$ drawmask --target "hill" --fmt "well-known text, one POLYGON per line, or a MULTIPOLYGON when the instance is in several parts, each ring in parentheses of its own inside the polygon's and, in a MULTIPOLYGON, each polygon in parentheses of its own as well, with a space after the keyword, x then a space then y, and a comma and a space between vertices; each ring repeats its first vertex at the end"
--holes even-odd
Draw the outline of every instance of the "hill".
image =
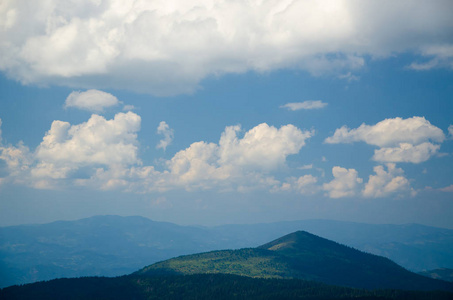
POLYGON ((286 280, 250 278, 224 274, 199 274, 201 275, 177 276, 156 276, 148 277, 126 276, 114 278, 105 278, 93 277, 70 279, 60 279, 21 286, 14 286, 0 290, 0 299, 26 300, 31 299, 38 300, 42 299, 49 300, 101 299, 118 300, 128 299, 141 300, 176 300, 185 299, 210 300, 214 299, 219 300, 235 299, 239 300, 270 299, 287 300, 296 299, 319 300, 335 299, 350 300, 429 300, 433 299, 440 300, 447 300, 452 299, 453 293, 438 291, 430 292, 391 290, 379 290, 371 291, 335 286, 314 282, 295 279, 286 280))
POLYGON ((453 293, 438 291, 423 292, 419 291, 384 290, 376 290, 372 291, 327 285, 322 283, 293 279, 284 280, 272 279, 250 278, 225 274, 198 274, 200 275, 176 276, 127 276, 112 278, 89 277, 85 278, 59 279, 20 286, 13 286, 0 290, 0 299, 26 300, 30 299, 39 300, 43 299, 48 300, 74 300, 78 299, 89 300, 93 299, 100 300, 104 299, 115 300, 131 299, 138 300, 178 300, 182 299, 189 300, 228 300, 232 299, 243 300, 273 299, 284 300, 300 299, 315 300, 333 300, 337 299, 348 300, 440 300, 449 300, 453 298, 453 293))
POLYGON ((298 231, 256 248, 233 250, 216 251, 179 257, 151 265, 135 273, 135 275, 151 275, 174 274, 184 275, 206 273, 218 273, 265 278, 295 278, 319 281, 325 283, 359 288, 376 289, 436 290, 453 290, 453 286, 446 282, 434 280, 408 271, 388 259, 356 250, 302 231, 298 231))
POLYGON ((177 256, 220 249, 236 249, 248 247, 255 247, 294 231, 303 230, 367 252, 387 257, 406 268, 415 271, 442 268, 453 268, 453 230, 432 227, 414 224, 402 225, 379 225, 323 220, 310 220, 242 225, 225 225, 213 227, 183 226, 165 222, 157 222, 141 217, 97 216, 74 221, 60 221, 46 224, 13 226, 0 228, 0 287, 63 277, 96 276, 116 276, 131 273, 146 264, 150 264, 177 256))

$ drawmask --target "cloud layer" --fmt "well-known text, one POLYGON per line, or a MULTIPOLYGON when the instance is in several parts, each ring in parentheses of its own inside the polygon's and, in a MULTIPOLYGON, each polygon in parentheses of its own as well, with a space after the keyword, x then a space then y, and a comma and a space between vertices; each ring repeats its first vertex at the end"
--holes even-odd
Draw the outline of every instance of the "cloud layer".
POLYGON ((52 84, 83 88, 120 88, 162 95, 189 93, 197 89, 200 81, 208 76, 251 71, 269 71, 281 69, 302 69, 316 75, 329 73, 338 74, 350 73, 365 64, 365 56, 382 57, 409 51, 419 55, 421 59, 410 66, 414 69, 423 70, 438 67, 452 68, 453 44, 451 38, 453 31, 451 12, 453 4, 449 0, 429 1, 347 1, 335 0, 319 2, 290 0, 282 1, 244 1, 240 2, 203 0, 180 1, 176 0, 158 1, 83 0, 75 2, 56 0, 39 1, 7 0, 0 5, 0 70, 23 83, 52 84))

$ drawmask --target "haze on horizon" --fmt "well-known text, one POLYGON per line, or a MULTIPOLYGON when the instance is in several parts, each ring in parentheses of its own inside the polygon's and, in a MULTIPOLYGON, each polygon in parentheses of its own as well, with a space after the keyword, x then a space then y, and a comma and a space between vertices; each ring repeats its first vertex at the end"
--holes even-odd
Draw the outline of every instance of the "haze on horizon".
POLYGON ((83 218, 95 215, 141 215, 158 221, 206 225, 267 222, 304 219, 332 219, 373 223, 414 223, 453 228, 453 2, 445 0, 425 1, 250 1, 244 2, 201 0, 179 1, 121 1, 117 0, 45 1, 6 0, 0 7, 0 226, 83 218))

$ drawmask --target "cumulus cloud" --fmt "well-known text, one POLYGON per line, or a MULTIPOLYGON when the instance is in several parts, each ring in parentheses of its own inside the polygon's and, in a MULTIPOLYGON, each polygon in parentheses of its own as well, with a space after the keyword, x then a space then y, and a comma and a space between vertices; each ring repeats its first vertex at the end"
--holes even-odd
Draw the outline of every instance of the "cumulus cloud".
POLYGON ((364 188, 362 192, 363 196, 366 197, 376 198, 389 196, 391 194, 407 192, 408 193, 415 194, 415 192, 410 188, 410 184, 408 179, 404 177, 404 171, 400 168, 396 168, 395 164, 391 163, 387 163, 387 171, 385 171, 384 166, 378 166, 374 167, 374 171, 377 175, 370 175, 369 179, 364 188))
POLYGON ((373 158, 373 160, 377 161, 386 162, 406 162, 417 163, 424 162, 437 153, 440 148, 440 145, 435 145, 427 142, 414 146, 408 143, 400 143, 399 147, 387 148, 382 148, 375 151, 373 158))
POLYGON ((450 125, 448 128, 449 137, 450 139, 453 138, 453 125, 450 125))
POLYGON ((286 108, 291 111, 304 110, 319 109, 324 107, 328 105, 327 104, 319 100, 311 100, 307 101, 294 103, 288 103, 280 107, 282 108, 286 108))
POLYGON ((25 182, 27 176, 21 176, 28 172, 33 162, 33 157, 28 147, 23 144, 23 142, 19 142, 17 146, 7 145, 0 145, 0 159, 4 160, 9 170, 10 177, 15 178, 15 181, 20 182, 25 182))
POLYGON ((368 144, 381 147, 381 149, 376 150, 373 159, 377 161, 388 162, 406 162, 419 163, 427 160, 439 150, 440 146, 430 142, 442 143, 445 139, 445 135, 441 129, 433 125, 423 117, 413 117, 406 119, 398 118, 386 119, 374 125, 369 125, 363 124, 355 129, 350 129, 346 126, 341 127, 335 131, 334 135, 325 139, 326 143, 334 144, 341 143, 348 143, 362 141, 368 144))
MULTIPOLYGON (((193 143, 187 148, 179 151, 171 159, 164 162, 165 170, 159 171, 152 166, 144 166, 138 157, 138 148, 137 133, 140 129, 141 117, 132 112, 116 114, 114 118, 109 120, 94 113, 86 122, 74 125, 63 121, 54 121, 38 147, 33 152, 21 143, 17 146, 0 146, 0 159, 5 160, 10 173, 8 178, 16 182, 33 186, 37 188, 53 188, 77 185, 103 189, 118 189, 135 192, 161 192, 173 189, 200 190, 211 189, 245 191, 256 189, 271 189, 281 184, 270 174, 284 166, 289 155, 297 154, 314 132, 303 131, 290 124, 278 128, 262 123, 242 134, 241 126, 230 126, 225 128, 218 143, 210 143, 202 141, 193 143)), ((168 133, 170 129, 165 122, 161 122, 160 130, 168 133)))
POLYGON ((162 149, 165 151, 167 146, 171 144, 172 141, 174 136, 174 132, 165 121, 161 121, 157 129, 157 134, 162 135, 163 135, 163 139, 159 141, 158 145, 155 147, 158 149, 162 149))
POLYGON ((284 126, 278 129, 265 123, 262 123, 245 133, 243 138, 239 139, 237 135, 241 128, 238 126, 231 126, 226 128, 219 142, 219 162, 223 165, 231 165, 256 169, 270 170, 283 165, 288 155, 298 153, 300 149, 304 146, 307 139, 314 135, 314 131, 302 131, 291 124, 284 126))
POLYGON ((440 66, 451 68, 452 28, 451 1, 386 1, 384 6, 381 1, 351 1, 333 0, 320 3, 313 1, 258 1, 222 2, 207 0, 129 1, 125 2, 120 0, 102 1, 83 0, 69 3, 61 0, 35 1, 5 0, 0 8, 0 70, 23 83, 54 84, 83 88, 121 88, 162 95, 194 92, 206 76, 252 71, 269 71, 287 68, 306 70, 316 75, 330 73, 347 74, 364 65, 366 56, 383 57, 409 51, 429 59, 428 66, 412 64, 412 69, 427 69, 440 66))
POLYGON ((328 137, 325 141, 327 143, 348 143, 352 142, 363 141, 371 145, 375 145, 381 147, 398 145, 400 143, 418 144, 427 141, 443 142, 445 136, 442 130, 432 124, 423 117, 415 117, 404 119, 398 117, 391 119, 386 119, 374 125, 369 125, 363 124, 359 127, 355 129, 350 129, 346 126, 337 129, 332 137, 328 137))
POLYGON ((75 91, 70 94, 67 98, 65 102, 65 107, 72 107, 93 112, 102 112, 105 108, 118 105, 120 103, 116 97, 109 93, 104 92, 99 90, 92 89, 84 92, 75 91))
POLYGON ((266 174, 277 169, 285 164, 287 156, 298 153, 305 144, 306 140, 312 136, 313 132, 301 130, 292 125, 283 126, 278 129, 265 123, 258 125, 246 132, 242 138, 237 136, 241 130, 240 126, 227 126, 220 139, 219 144, 202 142, 196 142, 186 149, 178 152, 168 163, 169 171, 179 183, 187 187, 194 186, 195 182, 205 188, 211 185, 224 185, 233 182, 244 190, 252 181, 254 186, 261 187, 272 185, 279 183, 266 174))
POLYGON ((337 166, 332 167, 332 172, 334 179, 328 183, 323 184, 323 190, 325 190, 330 198, 338 198, 355 196, 358 189, 363 180, 358 177, 358 172, 354 169, 348 169, 337 166))
POLYGON ((88 121, 77 125, 72 125, 67 122, 59 121, 54 121, 36 151, 36 157, 41 161, 57 164, 71 165, 98 164, 104 165, 125 164, 133 164, 139 162, 137 157, 138 145, 136 132, 140 129, 141 117, 131 111, 127 113, 119 113, 115 115, 114 119, 108 120, 101 116, 93 114, 88 121))

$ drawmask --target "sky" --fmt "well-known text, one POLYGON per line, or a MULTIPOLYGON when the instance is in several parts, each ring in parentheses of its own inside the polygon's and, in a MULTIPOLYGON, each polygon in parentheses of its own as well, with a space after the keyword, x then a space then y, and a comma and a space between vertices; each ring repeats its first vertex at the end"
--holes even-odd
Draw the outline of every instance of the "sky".
POLYGON ((240 1, 186 0, 147 1, 91 0, 74 1, 44 0, 37 1, 7 0, 0 3, 0 226, 79 219, 96 215, 140 215, 159 221, 203 225, 270 222, 307 219, 331 219, 371 223, 417 223, 453 229, 453 17, 453 3, 449 1, 332 1, 260 0, 240 1))

